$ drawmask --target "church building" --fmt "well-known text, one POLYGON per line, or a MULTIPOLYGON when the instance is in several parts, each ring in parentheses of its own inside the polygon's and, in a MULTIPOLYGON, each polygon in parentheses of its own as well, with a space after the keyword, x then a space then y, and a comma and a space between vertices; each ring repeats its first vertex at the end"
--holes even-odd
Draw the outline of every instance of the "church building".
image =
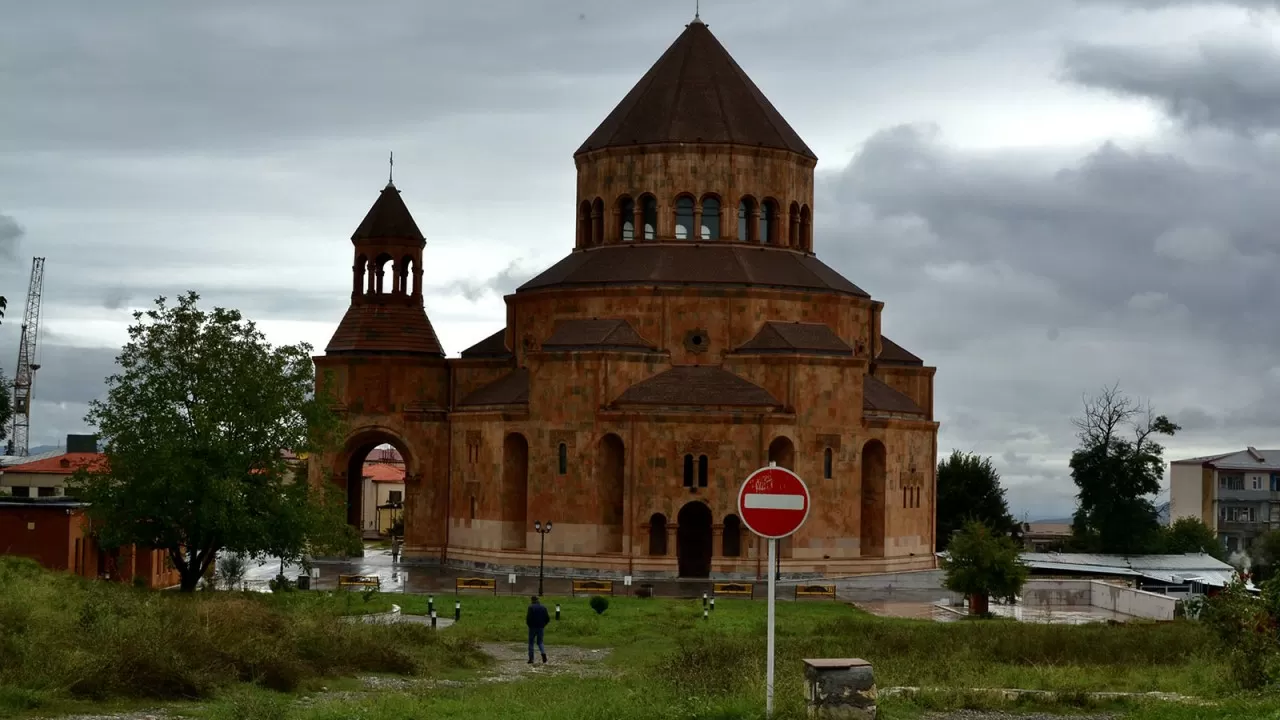
POLYGON ((404 544, 406 558, 496 572, 536 572, 543 541, 547 567, 583 576, 758 578, 765 573, 766 544, 745 528, 735 511, 738 489, 750 472, 773 461, 800 474, 811 492, 811 511, 803 528, 780 544, 780 573, 787 578, 934 568, 936 436, 932 367, 881 334, 882 303, 818 259, 813 229, 815 155, 699 18, 695 19, 575 152, 577 196, 563 208, 576 217, 576 237, 565 239, 566 256, 506 297, 506 327, 448 359, 423 306, 424 235, 395 185, 387 184, 355 232, 350 306, 322 355, 315 358, 318 386, 334 395, 351 431, 341 449, 312 459, 311 478, 347 487, 351 522, 362 518, 360 481, 367 454, 389 442, 405 461, 404 544))

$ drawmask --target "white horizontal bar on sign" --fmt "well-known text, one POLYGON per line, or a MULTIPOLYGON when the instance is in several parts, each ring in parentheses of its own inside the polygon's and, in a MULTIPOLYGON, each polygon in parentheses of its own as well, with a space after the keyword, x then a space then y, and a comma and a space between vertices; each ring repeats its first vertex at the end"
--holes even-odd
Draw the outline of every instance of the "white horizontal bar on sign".
POLYGON ((799 495, 751 494, 746 494, 742 505, 747 509, 800 510, 805 509, 805 496, 799 495))

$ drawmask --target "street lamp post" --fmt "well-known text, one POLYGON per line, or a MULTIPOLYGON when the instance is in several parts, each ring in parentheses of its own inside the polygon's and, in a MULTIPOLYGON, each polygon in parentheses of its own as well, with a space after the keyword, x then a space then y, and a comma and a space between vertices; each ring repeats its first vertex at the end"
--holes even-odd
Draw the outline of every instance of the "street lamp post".
POLYGON ((540 536, 540 558, 539 577, 538 596, 543 595, 543 582, 545 559, 545 536, 552 530, 552 523, 549 521, 544 524, 536 520, 534 524, 535 530, 540 536))

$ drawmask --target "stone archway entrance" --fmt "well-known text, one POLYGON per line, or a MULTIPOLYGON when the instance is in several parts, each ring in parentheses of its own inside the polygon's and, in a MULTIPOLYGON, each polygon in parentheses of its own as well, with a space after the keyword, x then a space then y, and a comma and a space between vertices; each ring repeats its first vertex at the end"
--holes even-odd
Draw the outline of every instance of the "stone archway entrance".
POLYGON ((712 514, 708 506, 701 502, 689 502, 681 509, 677 517, 677 552, 679 572, 679 577, 706 578, 710 576, 712 552, 712 514))
POLYGON ((411 493, 410 482, 416 470, 413 458, 402 440, 388 432, 377 429, 371 429, 356 434, 348 439, 334 469, 335 476, 344 485, 347 505, 347 521, 366 539, 396 535, 405 536, 410 515, 409 510, 411 493))
POLYGON ((872 439, 865 444, 862 451, 860 541, 862 557, 883 557, 885 548, 886 467, 887 462, 885 446, 878 440, 872 439))

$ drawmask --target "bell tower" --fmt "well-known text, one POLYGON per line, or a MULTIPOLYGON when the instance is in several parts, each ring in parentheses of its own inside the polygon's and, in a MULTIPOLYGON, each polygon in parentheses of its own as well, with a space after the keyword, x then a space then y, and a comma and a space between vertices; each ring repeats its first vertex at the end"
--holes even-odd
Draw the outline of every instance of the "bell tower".
POLYGON ((422 290, 422 260, 426 241, 393 183, 389 181, 350 239, 353 245, 352 286, 349 309, 326 348, 326 354, 362 354, 429 355, 443 357, 444 353, 425 311, 422 290))

